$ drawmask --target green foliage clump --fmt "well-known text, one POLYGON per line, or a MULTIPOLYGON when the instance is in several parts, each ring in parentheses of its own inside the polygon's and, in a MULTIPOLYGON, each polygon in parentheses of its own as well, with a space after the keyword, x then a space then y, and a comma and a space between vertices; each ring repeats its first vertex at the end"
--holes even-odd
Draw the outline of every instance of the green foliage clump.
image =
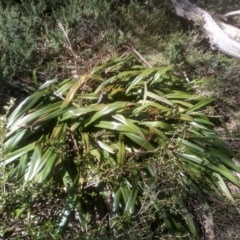
MULTIPOLYGON (((8 180, 22 184, 26 181, 44 183, 51 179, 60 187, 65 189, 65 198, 62 206, 50 221, 52 229, 50 234, 63 235, 69 228, 69 222, 78 222, 78 234, 82 237, 129 239, 160 236, 164 238, 184 237, 197 239, 203 233, 198 226, 204 216, 208 218, 209 227, 213 229, 213 219, 211 210, 206 199, 208 195, 225 197, 234 205, 235 201, 226 183, 229 182, 240 187, 239 181, 231 171, 240 172, 240 168, 230 159, 233 153, 226 143, 220 139, 214 130, 214 125, 202 110, 214 99, 202 97, 193 93, 188 83, 172 74, 177 68, 173 66, 148 68, 138 63, 130 56, 115 58, 92 69, 75 81, 70 78, 59 82, 55 79, 47 82, 18 106, 8 117, 7 127, 8 131, 5 142, 6 156, 3 163, 12 167, 8 180)), ((20 212, 25 210, 18 206, 20 212)))
MULTIPOLYGON (((56 79, 49 81, 18 107, 9 119, 6 146, 2 145, 6 134, 5 122, 1 127, 1 145, 0 160, 11 165, 5 169, 1 164, 1 184, 4 190, 1 199, 0 215, 4 223, 0 230, 0 237, 18 236, 20 238, 38 236, 38 239, 60 239, 59 232, 66 238, 91 238, 98 239, 117 238, 121 239, 136 238, 153 238, 157 235, 165 239, 177 237, 192 238, 202 234, 204 230, 196 225, 201 222, 206 215, 213 229, 211 206, 208 205, 208 195, 216 197, 222 194, 234 205, 235 201, 225 182, 229 181, 238 186, 239 182, 230 170, 240 171, 231 161, 232 151, 216 134, 209 118, 201 111, 212 99, 201 97, 193 92, 191 87, 195 82, 195 90, 203 96, 218 97, 214 108, 224 115, 230 110, 233 116, 238 116, 239 71, 239 60, 227 58, 220 53, 210 51, 209 45, 201 31, 183 32, 171 6, 165 1, 115 1, 81 0, 73 1, 49 0, 33 1, 8 1, 0 3, 0 41, 1 47, 0 60, 0 77, 3 79, 23 81, 29 85, 28 77, 35 68, 41 82, 49 77, 79 75, 88 69, 88 74, 79 80, 70 78, 58 83, 56 79), (194 81, 188 84, 175 76, 176 71, 174 67, 148 69, 131 59, 115 59, 99 67, 92 69, 92 65, 119 52, 126 51, 125 41, 132 43, 152 64, 180 64, 190 79, 199 79, 206 87, 202 87, 194 81), (13 222, 19 226, 19 231, 12 231, 13 222), (7 172, 11 181, 6 184, 7 172), (7 146, 7 156, 2 153, 7 146), (45 209, 50 211, 46 214, 42 214, 45 209), (42 182, 39 186, 33 180, 42 182), (23 179, 31 181, 23 184, 23 179)), ((194 2, 205 8, 225 12, 237 4, 235 0, 229 4, 199 0, 194 2)))

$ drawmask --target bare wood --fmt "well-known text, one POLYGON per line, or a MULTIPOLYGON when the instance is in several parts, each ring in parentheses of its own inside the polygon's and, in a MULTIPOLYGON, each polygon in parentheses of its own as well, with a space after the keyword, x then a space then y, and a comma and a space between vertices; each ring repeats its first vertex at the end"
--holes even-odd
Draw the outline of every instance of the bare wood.
MULTIPOLYGON (((138 52, 130 42, 127 42, 127 45, 133 53, 143 61, 148 67, 152 67, 152 65, 138 52)), ((120 35, 123 36, 124 36, 123 32, 117 27, 120 35)))
POLYGON ((235 10, 237 11, 232 11, 223 15, 223 16, 227 18, 235 15, 240 15, 240 10, 235 10))
POLYGON ((218 23, 220 27, 224 32, 225 34, 234 40, 237 40, 235 41, 240 42, 240 29, 231 25, 227 24, 223 22, 220 22, 218 23))
MULTIPOLYGON (((204 10, 193 4, 188 0, 170 0, 174 7, 176 14, 179 16, 192 21, 201 23, 206 33, 206 36, 209 40, 212 49, 221 51, 223 53, 231 57, 240 58, 240 44, 237 39, 240 39, 240 29, 239 29, 227 24, 220 20, 214 20, 211 14, 205 10, 204 10)), ((235 13, 227 13, 230 14, 236 14, 236 10, 235 13)))

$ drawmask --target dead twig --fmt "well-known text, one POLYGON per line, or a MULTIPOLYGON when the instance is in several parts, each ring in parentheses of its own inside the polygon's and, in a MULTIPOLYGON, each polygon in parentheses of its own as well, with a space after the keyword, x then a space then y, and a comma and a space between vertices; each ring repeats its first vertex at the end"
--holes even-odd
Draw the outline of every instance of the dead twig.
POLYGON ((79 58, 78 57, 73 50, 71 43, 68 37, 68 32, 64 29, 63 25, 59 20, 58 22, 58 27, 61 29, 64 34, 67 40, 68 44, 66 47, 69 51, 70 49, 70 51, 75 59, 79 58))
MULTIPOLYGON (((139 58, 149 67, 152 67, 152 65, 138 52, 130 42, 126 42, 126 44, 131 51, 139 58)), ((120 35, 123 36, 124 36, 124 33, 116 26, 118 30, 120 35)))

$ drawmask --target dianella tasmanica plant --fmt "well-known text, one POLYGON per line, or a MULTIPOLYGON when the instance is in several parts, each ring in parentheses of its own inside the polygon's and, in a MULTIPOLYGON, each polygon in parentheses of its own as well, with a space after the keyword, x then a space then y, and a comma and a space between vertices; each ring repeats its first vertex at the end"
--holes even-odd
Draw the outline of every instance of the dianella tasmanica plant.
POLYGON ((7 135, 5 146, 7 157, 1 162, 7 165, 13 165, 14 169, 9 176, 10 181, 36 181, 42 183, 52 179, 68 192, 65 204, 55 223, 55 234, 64 234, 73 211, 81 229, 80 236, 87 236, 94 233, 93 228, 102 236, 123 239, 137 239, 159 237, 189 236, 190 239, 197 239, 201 230, 198 226, 203 216, 208 218, 209 225, 213 226, 211 211, 206 199, 208 195, 227 197, 234 205, 235 201, 226 183, 229 182, 240 187, 240 183, 232 171, 240 172, 240 168, 236 166, 232 160, 232 151, 224 141, 220 139, 214 130, 214 126, 207 114, 206 108, 214 99, 196 95, 186 81, 174 75, 177 70, 177 66, 157 67, 146 67, 138 63, 131 55, 114 58, 82 75, 77 81, 70 78, 63 80, 49 80, 10 113, 7 120, 7 135))

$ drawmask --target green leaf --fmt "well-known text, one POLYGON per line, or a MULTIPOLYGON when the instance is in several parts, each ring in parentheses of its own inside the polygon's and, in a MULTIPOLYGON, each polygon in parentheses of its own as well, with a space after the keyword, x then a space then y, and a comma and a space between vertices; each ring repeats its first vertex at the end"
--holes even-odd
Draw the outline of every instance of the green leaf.
POLYGON ((43 169, 39 174, 37 178, 38 182, 40 182, 40 183, 45 181, 52 173, 52 169, 53 169, 56 162, 58 158, 58 154, 56 153, 52 153, 48 159, 48 160, 45 165, 43 169))
POLYGON ((126 126, 130 128, 131 129, 133 130, 130 132, 133 132, 139 135, 144 138, 145 137, 143 133, 140 128, 133 123, 130 119, 126 119, 123 115, 117 114, 113 116, 112 117, 122 123, 126 126))
POLYGON ((117 191, 114 193, 113 198, 113 210, 114 212, 118 212, 119 208, 119 206, 122 194, 121 188, 119 187, 117 191))
POLYGON ((20 130, 19 130, 15 132, 10 132, 7 134, 7 138, 5 142, 5 147, 8 151, 13 150, 14 150, 17 145, 18 147, 19 142, 22 141, 28 130, 29 129, 22 129, 20 130), (12 133, 12 137, 10 134, 12 133), (8 136, 9 133, 10 136, 8 136))
POLYGON ((193 104, 191 103, 178 100, 172 100, 171 102, 175 104, 181 105, 187 108, 189 108, 193 107, 193 104))
POLYGON ((10 130, 9 135, 13 132, 14 132, 20 128, 28 127, 30 125, 34 126, 37 122, 39 120, 43 122, 43 120, 49 120, 62 114, 65 110, 63 109, 59 109, 61 105, 61 102, 55 102, 57 103, 52 103, 51 105, 43 107, 40 109, 26 115, 16 120, 12 125, 10 130))
POLYGON ((120 187, 124 201, 125 205, 127 204, 130 197, 130 193, 128 188, 127 185, 128 184, 125 185, 120 187))
POLYGON ((199 118, 194 118, 194 121, 198 123, 204 124, 212 126, 214 126, 214 124, 207 119, 199 118))
POLYGON ((173 103, 166 98, 164 97, 159 96, 153 93, 148 91, 147 94, 147 96, 156 100, 160 102, 168 105, 173 106, 173 103))
POLYGON ((227 166, 233 170, 239 173, 240 173, 240 167, 236 166, 236 165, 229 156, 228 156, 223 152, 215 148, 211 147, 209 147, 208 150, 213 158, 215 158, 219 161, 220 161, 226 166, 227 166))
POLYGON ((37 92, 36 92, 32 95, 27 98, 21 103, 18 106, 12 113, 8 118, 7 127, 8 128, 9 128, 17 121, 21 118, 23 117, 23 115, 27 113, 37 102, 41 100, 41 98, 47 93, 44 91, 39 91, 37 92))
POLYGON ((65 79, 62 83, 61 81, 57 86, 57 88, 53 93, 53 95, 58 98, 63 99, 63 97, 67 94, 67 90, 68 91, 72 88, 75 83, 76 82, 72 81, 72 78, 67 78, 69 79, 65 79))
POLYGON ((129 197, 127 202, 126 205, 124 212, 130 212, 128 213, 133 214, 135 211, 135 207, 136 201, 138 194, 138 189, 133 189, 130 196, 129 197))
POLYGON ((96 149, 92 149, 91 151, 90 149, 90 154, 95 157, 98 162, 102 161, 101 160, 101 153, 96 149))
POLYGON ((100 148, 104 149, 105 150, 110 153, 114 154, 116 151, 116 149, 105 143, 99 140, 97 142, 100 148))
MULTIPOLYGON (((132 80, 132 81, 128 88, 127 87, 126 93, 128 93, 133 87, 137 86, 140 81, 148 77, 153 76, 156 71, 159 76, 164 74, 170 70, 171 70, 175 67, 173 66, 167 66, 169 67, 157 68, 159 67, 153 68, 148 68, 144 69, 141 73, 140 72, 134 80, 132 80)), ((153 78, 156 79, 156 78, 157 77, 153 78)))
POLYGON ((125 135, 138 145, 139 145, 140 148, 143 148, 149 151, 153 150, 155 149, 146 138, 142 138, 142 137, 133 133, 124 133, 124 135, 125 135))
POLYGON ((126 150, 124 142, 124 138, 122 134, 120 134, 119 137, 119 145, 118 143, 119 147, 118 156, 118 161, 119 165, 123 165, 125 161, 125 158, 126 150))
POLYGON ((201 166, 205 166, 203 167, 211 169, 213 170, 225 177, 234 184, 239 187, 240 187, 240 184, 236 177, 229 171, 221 165, 220 164, 217 166, 214 165, 207 160, 194 155, 188 154, 179 154, 179 155, 184 158, 180 158, 185 162, 187 162, 190 160, 200 165, 201 166))
POLYGON ((149 127, 150 133, 149 139, 150 137, 151 139, 151 135, 155 136, 155 135, 166 141, 170 140, 169 139, 163 132, 156 128, 152 126, 152 125, 145 122, 141 122, 143 123, 139 123, 139 125, 144 125, 148 127, 149 127))
POLYGON ((49 148, 42 154, 42 155, 39 161, 32 159, 30 164, 32 165, 32 169, 34 169, 34 171, 32 170, 33 171, 28 170, 27 174, 25 175, 25 179, 26 181, 33 180, 35 178, 42 178, 41 173, 40 173, 46 164, 52 159, 54 155, 53 151, 49 148), (35 164, 36 162, 36 166, 35 164))
POLYGON ((61 121, 65 121, 65 120, 77 118, 83 115, 93 112, 97 110, 94 106, 90 107, 76 108, 69 108, 68 110, 64 111, 64 112, 61 119, 59 120, 61 121))
POLYGON ((35 142, 31 143, 25 146, 7 154, 7 158, 6 159, 1 161, 3 164, 7 165, 13 162, 14 161, 19 159, 20 157, 28 152, 29 152, 33 151, 35 147, 35 143, 33 143, 35 142))
POLYGON ((23 154, 20 158, 19 165, 18 163, 16 177, 17 180, 24 176, 25 173, 27 168, 27 164, 29 160, 29 155, 30 154, 27 153, 23 154))
POLYGON ((235 204, 235 201, 227 186, 224 181, 222 177, 217 173, 214 173, 212 174, 218 178, 218 181, 216 181, 216 185, 220 188, 221 192, 234 204, 235 204))
POLYGON ((100 121, 98 124, 94 125, 94 127, 103 129, 107 129, 120 132, 136 133, 135 129, 132 128, 121 123, 110 121, 111 122, 105 121, 100 121))
POLYGON ((20 207, 22 208, 17 208, 15 211, 15 219, 19 219, 21 215, 25 209, 25 207, 20 207))
POLYGON ((150 126, 157 127, 161 129, 164 129, 169 131, 173 131, 174 129, 174 127, 169 124, 166 123, 161 121, 143 121, 138 124, 140 125, 145 125, 150 126))
POLYGON ((210 98, 203 100, 198 103, 189 109, 188 109, 187 113, 190 113, 196 111, 198 109, 206 106, 208 105, 210 105, 208 104, 212 102, 216 99, 210 98))
POLYGON ((187 121, 190 122, 195 120, 190 116, 186 114, 181 114, 180 117, 181 120, 183 121, 187 121))
POLYGON ((39 173, 38 168, 42 159, 42 149, 40 145, 38 145, 40 144, 36 145, 34 151, 32 155, 31 160, 29 163, 28 169, 25 174, 25 181, 29 181, 34 179, 33 178, 39 173))
POLYGON ((72 87, 68 93, 66 97, 61 106, 61 108, 64 108, 69 105, 72 100, 74 97, 79 88, 83 85, 86 80, 88 76, 88 74, 84 74, 72 87))
POLYGON ((126 102, 115 102, 115 103, 107 105, 101 110, 95 113, 89 120, 85 125, 85 127, 87 127, 92 123, 96 121, 98 119, 102 117, 107 117, 105 116, 113 112, 116 112, 118 110, 123 109, 129 104, 126 102))
POLYGON ((43 90, 43 89, 47 88, 55 83, 57 83, 57 79, 51 79, 53 80, 49 80, 47 81, 39 87, 39 90, 43 90))
POLYGON ((206 98, 200 97, 202 96, 188 94, 186 93, 177 92, 169 94, 166 95, 167 99, 184 99, 190 101, 188 100, 192 100, 199 101, 203 99, 203 100, 206 98))
POLYGON ((67 197, 64 203, 64 205, 58 217, 58 219, 55 226, 55 233, 58 234, 63 234, 67 226, 71 216, 72 211, 75 210, 80 222, 81 226, 81 227, 85 232, 86 230, 86 220, 84 216, 84 212, 80 202, 78 198, 79 198, 79 194, 76 187, 75 188, 74 183, 71 178, 68 172, 66 172, 64 176, 63 181, 67 190, 67 197))
POLYGON ((33 80, 35 85, 35 89, 37 90, 39 86, 39 84, 37 80, 37 77, 36 73, 39 68, 40 67, 38 67, 34 69, 33 72, 33 80))

